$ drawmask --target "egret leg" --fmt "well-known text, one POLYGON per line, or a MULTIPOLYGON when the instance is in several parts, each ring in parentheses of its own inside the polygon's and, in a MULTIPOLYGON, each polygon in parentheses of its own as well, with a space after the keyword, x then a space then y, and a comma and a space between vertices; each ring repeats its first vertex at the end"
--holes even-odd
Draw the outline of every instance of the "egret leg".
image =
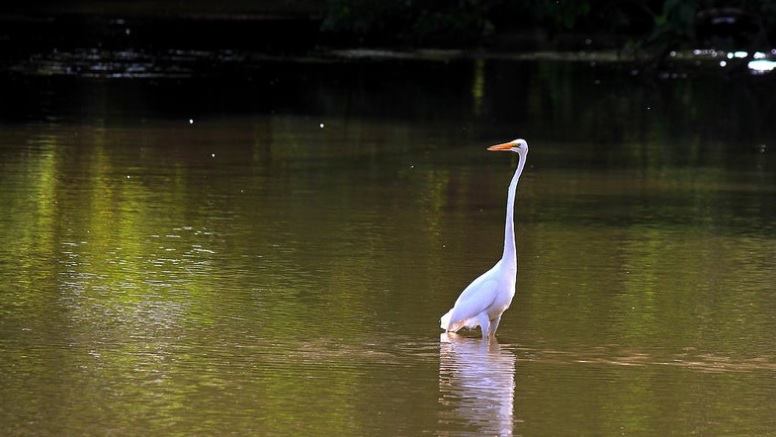
POLYGON ((487 339, 490 334, 490 320, 486 312, 479 313, 478 319, 479 325, 481 329, 482 333, 482 338, 487 339))
POLYGON ((491 336, 495 337, 496 332, 498 328, 500 321, 501 317, 499 314, 499 316, 495 318, 496 319, 489 321, 491 322, 490 333, 491 336))

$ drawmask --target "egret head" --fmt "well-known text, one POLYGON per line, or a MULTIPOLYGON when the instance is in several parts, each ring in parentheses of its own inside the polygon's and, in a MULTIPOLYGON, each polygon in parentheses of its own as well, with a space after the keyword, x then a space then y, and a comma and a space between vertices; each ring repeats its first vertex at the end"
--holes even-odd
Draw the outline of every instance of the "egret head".
POLYGON ((503 152, 514 152, 522 154, 528 151, 528 146, 527 142, 523 139, 516 139, 509 142, 495 145, 491 146, 487 148, 488 151, 503 152))

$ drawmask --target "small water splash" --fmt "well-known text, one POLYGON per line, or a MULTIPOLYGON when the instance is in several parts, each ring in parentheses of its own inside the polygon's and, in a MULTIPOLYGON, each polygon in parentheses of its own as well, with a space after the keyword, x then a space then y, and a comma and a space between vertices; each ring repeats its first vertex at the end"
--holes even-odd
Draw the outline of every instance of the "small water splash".
POLYGON ((747 66, 753 73, 758 74, 768 73, 772 71, 776 68, 776 61, 772 60, 764 59, 759 59, 748 62, 747 66))

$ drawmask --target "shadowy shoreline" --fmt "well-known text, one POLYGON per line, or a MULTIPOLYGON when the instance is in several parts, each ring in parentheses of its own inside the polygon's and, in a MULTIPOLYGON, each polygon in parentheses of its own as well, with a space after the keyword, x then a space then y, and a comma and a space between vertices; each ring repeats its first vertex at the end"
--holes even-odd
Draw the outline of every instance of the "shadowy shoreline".
POLYGON ((403 43, 367 43, 355 35, 324 30, 325 2, 300 0, 295 2, 267 3, 261 4, 230 2, 220 8, 209 3, 195 2, 184 11, 181 6, 167 5, 160 7, 150 2, 100 4, 96 2, 82 2, 81 6, 42 4, 26 9, 0 11, 0 71, 37 76, 65 76, 107 78, 180 78, 215 75, 225 77, 238 70, 252 71, 269 62, 410 61, 506 60, 551 61, 629 64, 628 71, 650 72, 681 78, 687 71, 714 70, 715 74, 746 73, 748 62, 754 58, 769 62, 776 57, 776 51, 750 52, 743 58, 732 57, 733 51, 709 50, 665 50, 658 55, 632 45, 632 35, 602 32, 574 32, 552 33, 537 27, 521 29, 502 30, 475 43, 419 44, 403 43))
POLYGON ((466 40, 460 40, 453 37, 435 39, 423 42, 403 39, 398 35, 387 35, 383 38, 369 37, 355 32, 326 28, 326 1, 298 0, 296 1, 256 3, 233 1, 220 5, 197 2, 187 3, 186 7, 148 2, 112 2, 108 4, 86 1, 75 5, 34 2, 30 7, 0 10, 0 58, 22 53, 53 49, 93 48, 106 49, 243 49, 272 53, 300 54, 323 48, 336 49, 362 47, 395 50, 409 50, 429 48, 460 50, 487 50, 523 52, 622 49, 634 35, 600 31, 567 30, 562 32, 550 31, 536 25, 500 27, 497 32, 466 40))
POLYGON ((228 16, 196 15, 182 17, 150 16, 124 18, 120 17, 70 14, 53 16, 7 15, 0 16, 0 46, 5 54, 54 48, 61 49, 84 47, 109 48, 197 48, 205 49, 228 48, 261 50, 270 52, 277 51, 303 52, 315 47, 319 39, 320 20, 309 17, 252 15, 228 16))

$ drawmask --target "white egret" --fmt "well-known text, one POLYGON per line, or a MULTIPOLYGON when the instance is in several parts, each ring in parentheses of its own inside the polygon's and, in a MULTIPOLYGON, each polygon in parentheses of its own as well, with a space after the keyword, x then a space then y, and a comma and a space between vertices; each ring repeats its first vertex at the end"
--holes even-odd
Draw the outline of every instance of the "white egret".
POLYGON ((509 186, 507 204, 503 254, 501 259, 489 270, 480 276, 464 289, 456 301, 452 309, 441 318, 441 328, 448 332, 455 332, 464 327, 469 328, 480 327, 483 339, 494 336, 499 325, 503 312, 509 307, 514 296, 517 272, 517 255, 515 242, 513 213, 516 190, 519 179, 524 167, 528 150, 528 143, 523 139, 516 139, 509 142, 488 147, 487 151, 508 152, 518 153, 519 159, 518 166, 509 186))

